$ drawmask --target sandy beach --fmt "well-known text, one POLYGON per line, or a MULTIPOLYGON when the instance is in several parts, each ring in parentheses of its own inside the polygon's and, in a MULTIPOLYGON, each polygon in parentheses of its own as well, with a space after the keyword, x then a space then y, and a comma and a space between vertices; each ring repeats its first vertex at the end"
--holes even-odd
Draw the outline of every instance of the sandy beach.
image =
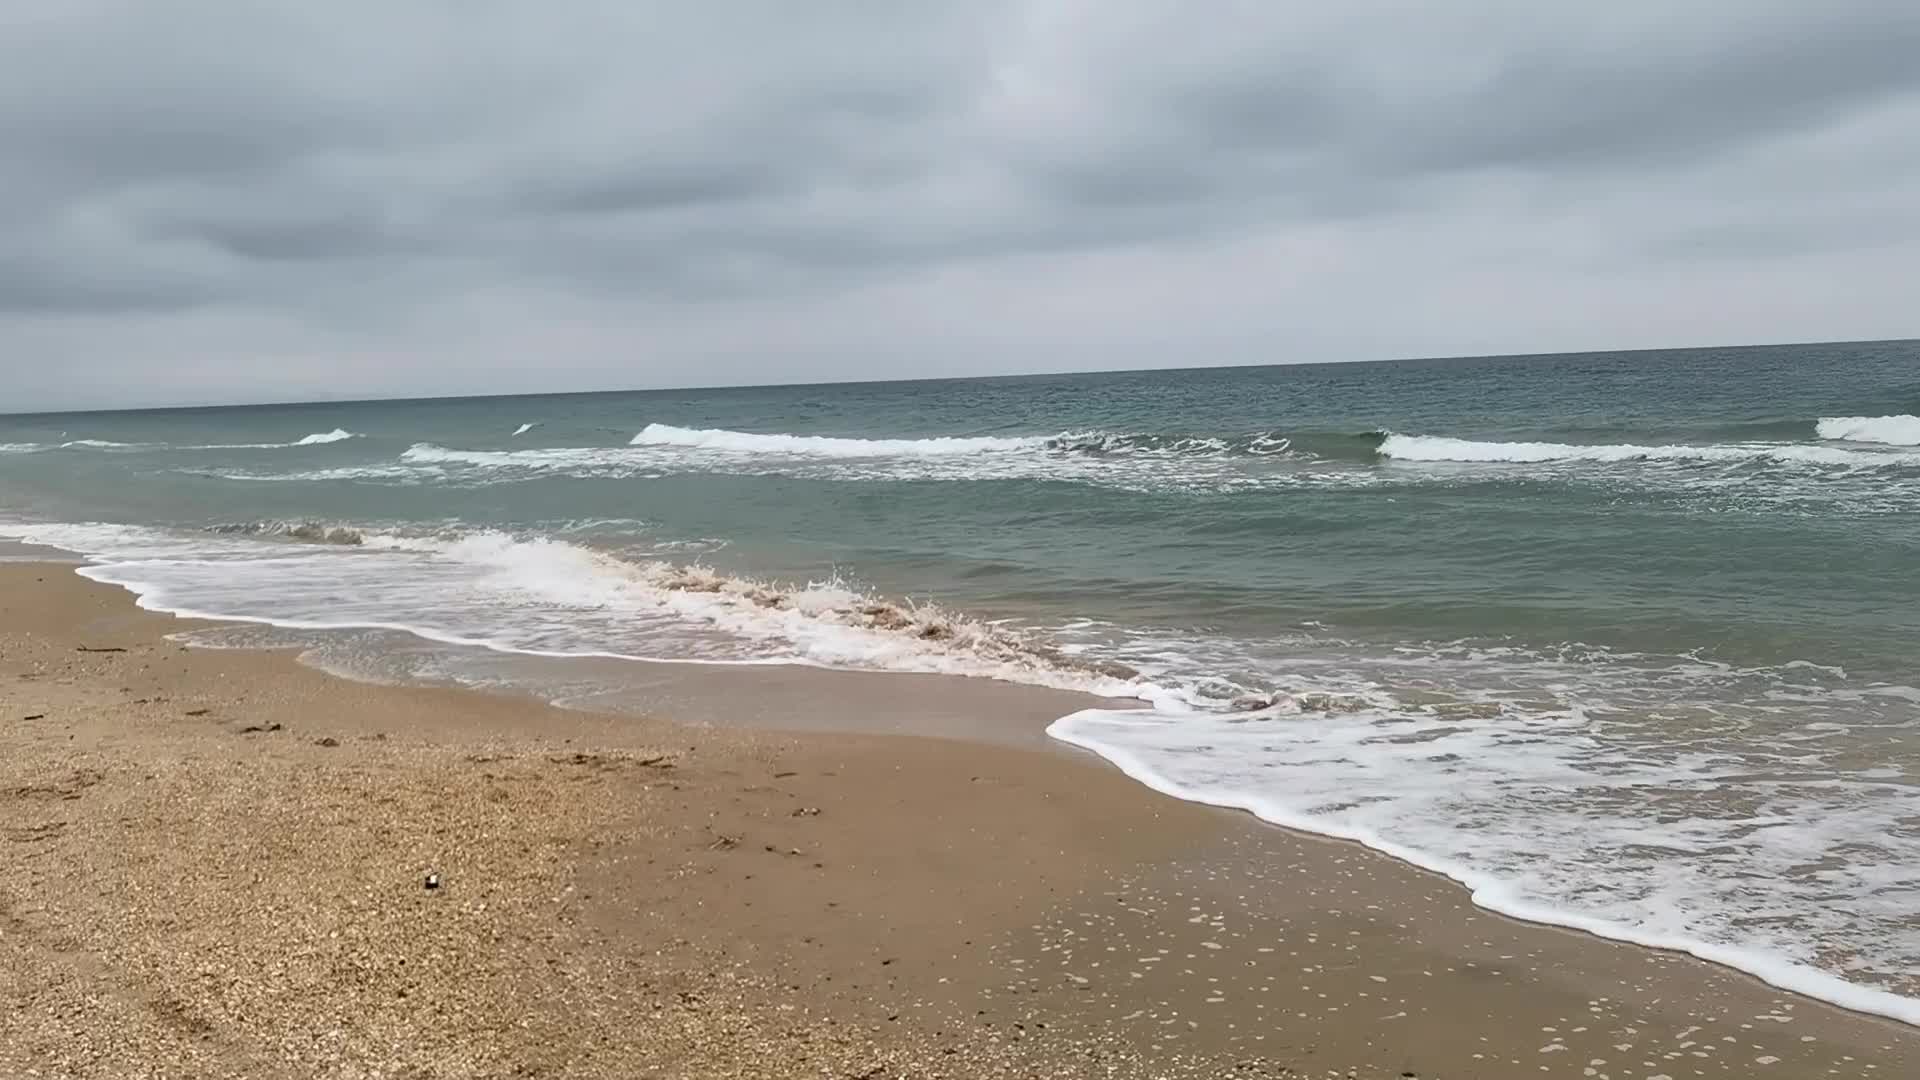
POLYGON ((165 635, 198 625, 137 610, 125 592, 79 579, 66 564, 0 564, 0 1077, 750 1077, 1241 1076, 1484 1078, 1902 1077, 1920 1072, 1920 1031, 1805 1000, 1712 965, 1485 914, 1455 885, 1362 849, 1154 795, 1098 760, 1046 741, 1040 729, 1084 699, 977 680, 662 664, 637 692, 651 696, 646 717, 563 710, 500 695, 350 682, 301 665, 289 652, 187 649, 165 635))

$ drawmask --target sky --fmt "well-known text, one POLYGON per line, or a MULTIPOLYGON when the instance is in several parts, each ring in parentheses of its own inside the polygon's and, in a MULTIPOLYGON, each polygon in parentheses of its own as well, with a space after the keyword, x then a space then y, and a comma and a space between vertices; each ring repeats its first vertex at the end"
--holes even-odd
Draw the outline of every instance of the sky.
POLYGON ((8 0, 0 25, 0 410, 605 389, 1902 337, 1920 332, 1920 5, 1910 0, 1310 3, 1287 0, 714 0, 710 3, 309 0, 8 0))

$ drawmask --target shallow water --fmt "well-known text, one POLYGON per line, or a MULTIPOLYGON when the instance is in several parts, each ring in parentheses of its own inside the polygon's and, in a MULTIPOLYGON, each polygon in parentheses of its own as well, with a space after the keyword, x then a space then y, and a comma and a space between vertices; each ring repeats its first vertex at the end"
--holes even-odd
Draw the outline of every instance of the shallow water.
MULTIPOLYGON (((134 589, 148 606, 300 628, 391 632, 449 647, 409 659, 405 677, 541 685, 540 656, 768 662, 966 674, 1141 697, 1152 709, 1065 717, 1052 728, 1164 790, 1366 842, 1463 879, 1501 910, 1695 951, 1856 1006, 1920 1020, 1920 938, 1920 677, 1920 345, 1895 343, 623 394, 0 417, 0 533, 93 555, 89 575, 134 589)), ((547 697, 618 693, 554 675, 547 697)))

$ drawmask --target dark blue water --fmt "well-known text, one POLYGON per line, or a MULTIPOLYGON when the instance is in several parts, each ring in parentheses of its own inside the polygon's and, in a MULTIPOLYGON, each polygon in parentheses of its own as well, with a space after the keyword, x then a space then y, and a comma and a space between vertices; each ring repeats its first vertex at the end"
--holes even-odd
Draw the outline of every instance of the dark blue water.
POLYGON ((1841 998, 1822 978, 1912 993, 1920 948, 1920 797, 1913 779, 1920 689, 1920 345, 1910 342, 769 388, 0 417, 0 532, 62 544, 99 558, 94 574, 135 588, 159 606, 311 627, 403 627, 446 648, 444 668, 481 680, 487 651, 796 662, 979 675, 1139 695, 1153 710, 1063 720, 1056 733, 1106 754, 1156 786, 1370 842, 1472 882, 1494 906, 1652 940, 1693 944, 1841 998))

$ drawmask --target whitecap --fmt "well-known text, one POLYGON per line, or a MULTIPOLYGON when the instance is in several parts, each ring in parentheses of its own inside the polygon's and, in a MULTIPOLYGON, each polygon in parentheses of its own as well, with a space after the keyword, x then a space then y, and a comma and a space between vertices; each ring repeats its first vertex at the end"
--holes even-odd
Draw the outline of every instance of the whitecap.
POLYGON ((631 446, 672 446, 735 453, 857 458, 893 456, 943 456, 1016 451, 1046 446, 1047 439, 1034 437, 965 437, 949 436, 914 439, 872 439, 786 434, 766 434, 717 429, 694 429, 651 422, 631 439, 631 446))
POLYGON ((1920 416, 1909 414, 1880 416, 1823 417, 1817 422, 1816 432, 1821 439, 1903 446, 1920 446, 1920 416))
POLYGON ((301 446, 325 444, 337 442, 359 437, 356 433, 335 427, 332 431, 308 434, 291 445, 296 446, 301 446))
POLYGON ((1381 456, 1404 461, 1531 464, 1565 462, 1617 463, 1628 462, 1765 462, 1857 467, 1920 464, 1920 454, 1852 450, 1816 445, 1780 443, 1722 444, 1572 444, 1536 441, 1484 441, 1447 437, 1388 433, 1377 450, 1381 456))

